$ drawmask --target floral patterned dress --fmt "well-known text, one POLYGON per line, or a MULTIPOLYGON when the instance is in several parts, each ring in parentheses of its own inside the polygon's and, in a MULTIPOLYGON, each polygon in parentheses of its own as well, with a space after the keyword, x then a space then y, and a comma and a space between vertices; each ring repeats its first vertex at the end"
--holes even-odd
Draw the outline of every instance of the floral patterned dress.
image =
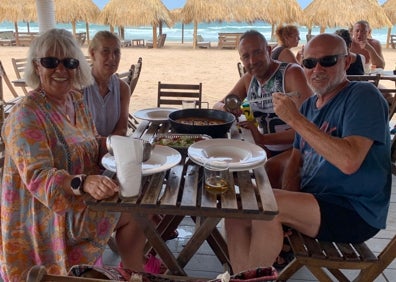
POLYGON ((98 163, 98 144, 95 138, 96 131, 90 116, 84 105, 81 93, 75 91, 71 92, 76 114, 76 125, 72 123, 48 101, 42 92, 33 91, 16 106, 5 122, 2 133, 5 144, 5 160, 1 192, 0 272, 5 281, 20 281, 24 279, 27 271, 34 265, 44 265, 49 273, 54 274, 65 275, 71 266, 78 264, 93 264, 103 251, 119 217, 119 213, 112 213, 89 210, 84 203, 84 196, 67 195, 61 185, 67 175, 86 174, 100 174, 98 163))

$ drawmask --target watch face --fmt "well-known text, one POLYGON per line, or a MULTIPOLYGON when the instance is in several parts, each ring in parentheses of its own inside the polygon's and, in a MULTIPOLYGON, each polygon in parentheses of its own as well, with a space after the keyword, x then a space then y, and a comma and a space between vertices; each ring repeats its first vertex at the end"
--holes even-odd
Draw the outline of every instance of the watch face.
POLYGON ((74 177, 71 182, 71 185, 72 189, 79 189, 82 181, 80 177, 78 176, 76 177, 74 177))

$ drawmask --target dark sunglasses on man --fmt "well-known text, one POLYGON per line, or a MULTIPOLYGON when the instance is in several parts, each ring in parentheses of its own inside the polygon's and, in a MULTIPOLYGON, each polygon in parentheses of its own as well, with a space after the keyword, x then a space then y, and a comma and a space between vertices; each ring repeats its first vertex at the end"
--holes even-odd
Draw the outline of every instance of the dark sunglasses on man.
POLYGON ((337 64, 338 60, 338 58, 344 56, 344 57, 348 55, 344 54, 335 54, 337 55, 332 55, 326 56, 319 58, 307 58, 302 60, 302 64, 305 68, 310 69, 314 68, 317 64, 318 63, 323 67, 331 67, 337 64))
POLYGON ((43 58, 39 58, 38 60, 43 67, 48 69, 52 69, 56 68, 61 62, 63 64, 65 68, 70 69, 76 69, 79 65, 79 60, 72 58, 66 58, 61 60, 55 57, 41 57, 43 58))

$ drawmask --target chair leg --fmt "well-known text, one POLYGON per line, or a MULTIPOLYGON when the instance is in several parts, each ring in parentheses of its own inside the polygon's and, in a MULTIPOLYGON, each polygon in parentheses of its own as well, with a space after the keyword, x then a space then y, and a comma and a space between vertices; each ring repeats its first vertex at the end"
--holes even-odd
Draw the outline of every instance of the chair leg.
POLYGON ((326 273, 321 267, 317 267, 311 266, 306 265, 306 266, 309 270, 319 281, 324 282, 333 282, 333 281, 326 273))
POLYGON ((287 280, 303 266, 302 264, 298 262, 296 258, 294 258, 279 274, 277 282, 278 281, 285 281, 287 280))

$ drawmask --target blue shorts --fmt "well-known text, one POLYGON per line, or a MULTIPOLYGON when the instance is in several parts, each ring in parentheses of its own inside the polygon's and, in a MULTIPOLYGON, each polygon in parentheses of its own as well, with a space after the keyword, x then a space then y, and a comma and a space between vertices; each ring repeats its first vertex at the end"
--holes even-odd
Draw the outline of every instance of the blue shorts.
POLYGON ((341 243, 361 243, 371 238, 378 233, 379 229, 373 227, 363 220, 357 212, 351 207, 346 207, 325 201, 316 195, 314 195, 319 204, 321 216, 321 222, 317 238, 324 241, 331 241, 341 243))

